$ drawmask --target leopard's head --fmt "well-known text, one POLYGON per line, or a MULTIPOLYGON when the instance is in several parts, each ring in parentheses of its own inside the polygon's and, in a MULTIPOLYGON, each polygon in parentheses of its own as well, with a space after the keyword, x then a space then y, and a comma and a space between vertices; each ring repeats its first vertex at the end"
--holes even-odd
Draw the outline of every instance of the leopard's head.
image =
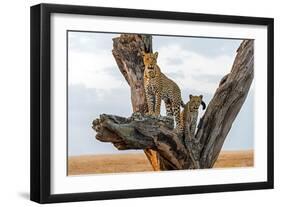
POLYGON ((206 107, 206 105, 202 99, 203 99, 203 96, 202 95, 198 96, 194 96, 190 94, 189 97, 190 98, 189 105, 191 111, 197 111, 199 108, 201 104, 203 108, 203 111, 206 107))
POLYGON ((143 61, 145 68, 144 72, 146 76, 150 78, 154 78, 156 74, 156 72, 157 66, 156 68, 157 62, 158 52, 152 53, 146 53, 144 52, 142 53, 143 57, 143 61))

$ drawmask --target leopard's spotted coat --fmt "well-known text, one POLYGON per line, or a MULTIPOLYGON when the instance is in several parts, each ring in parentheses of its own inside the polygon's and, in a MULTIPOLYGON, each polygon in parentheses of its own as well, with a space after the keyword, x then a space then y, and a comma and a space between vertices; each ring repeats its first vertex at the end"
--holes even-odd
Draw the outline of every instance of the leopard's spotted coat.
POLYGON ((153 53, 143 53, 143 60, 145 68, 144 71, 144 85, 145 93, 148 105, 148 113, 151 115, 160 115, 161 101, 162 99, 165 104, 167 116, 174 116, 175 118, 177 128, 181 129, 180 128, 180 106, 185 107, 181 97, 181 90, 175 82, 164 75, 157 64, 157 60, 158 54, 157 52, 153 53))

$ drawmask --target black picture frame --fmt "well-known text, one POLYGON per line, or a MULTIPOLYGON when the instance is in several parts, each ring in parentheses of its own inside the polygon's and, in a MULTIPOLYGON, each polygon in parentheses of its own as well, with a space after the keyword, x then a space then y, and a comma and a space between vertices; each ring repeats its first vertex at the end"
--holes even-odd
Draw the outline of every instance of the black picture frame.
POLYGON ((186 13, 162 11, 143 10, 112 8, 48 4, 40 4, 31 7, 31 34, 30 38, 31 46, 31 55, 30 59, 31 67, 31 146, 30 159, 31 163, 30 184, 30 199, 35 202, 44 203, 82 201, 127 198, 174 195, 231 191, 253 190, 260 189, 272 189, 274 186, 274 150, 273 144, 274 120, 274 104, 273 100, 274 92, 273 50, 274 38, 274 20, 270 18, 220 15, 192 13, 186 13), (206 185, 202 186, 177 187, 146 189, 129 190, 98 192, 91 192, 67 194, 51 194, 51 172, 51 162, 50 157, 51 145, 50 141, 51 119, 50 109, 51 105, 51 87, 50 82, 51 78, 50 67, 50 31, 51 33, 50 16, 53 13, 60 13, 122 17, 145 18, 168 20, 174 20, 216 23, 225 23, 255 25, 262 25, 267 26, 267 41, 268 45, 267 50, 267 68, 268 80, 267 91, 268 95, 267 100, 268 107, 267 128, 267 181, 263 182, 255 182, 232 184, 206 185))

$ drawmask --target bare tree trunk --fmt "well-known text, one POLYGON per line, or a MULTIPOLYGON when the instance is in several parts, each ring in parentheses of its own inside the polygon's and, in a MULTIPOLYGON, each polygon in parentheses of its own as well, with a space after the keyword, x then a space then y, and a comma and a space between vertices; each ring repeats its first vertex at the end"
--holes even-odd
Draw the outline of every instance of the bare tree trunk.
POLYGON ((217 159, 223 144, 228 133, 248 94, 254 75, 254 40, 244 40, 241 44, 237 51, 237 54, 230 73, 221 80, 220 84, 208 106, 206 111, 202 119, 201 127, 196 134, 196 138, 201 144, 202 148, 200 151, 200 163, 203 168, 211 168, 217 159))
POLYGON ((96 139, 105 142, 111 142, 118 150, 135 149, 144 149, 152 165, 155 170, 168 170, 202 168, 211 168, 217 159, 227 135, 231 128, 233 122, 240 110, 246 98, 253 79, 254 55, 254 44, 253 40, 247 40, 243 41, 237 51, 237 54, 230 73, 223 77, 199 124, 197 132, 194 139, 188 143, 187 148, 182 141, 182 137, 175 133, 173 120, 167 117, 156 117, 144 115, 147 109, 143 85, 143 65, 140 52, 152 47, 150 38, 150 44, 146 44, 146 39, 139 35, 121 35, 121 37, 113 39, 114 44, 113 54, 120 70, 131 87, 132 102, 134 114, 128 118, 119 117, 114 115, 109 115, 103 114, 97 119, 93 121, 93 129, 97 132, 96 139))
MULTIPOLYGON (((119 37, 113 38, 113 48, 112 53, 115 59, 119 69, 129 85, 131 90, 131 100, 133 112, 138 112, 144 114, 147 110, 147 106, 144 89, 143 81, 143 77, 144 67, 141 55, 143 51, 148 52, 152 52, 152 35, 136 35, 124 34, 119 37)), ((143 149, 154 170, 160 170, 160 165, 158 155, 156 151, 149 149, 143 149)))

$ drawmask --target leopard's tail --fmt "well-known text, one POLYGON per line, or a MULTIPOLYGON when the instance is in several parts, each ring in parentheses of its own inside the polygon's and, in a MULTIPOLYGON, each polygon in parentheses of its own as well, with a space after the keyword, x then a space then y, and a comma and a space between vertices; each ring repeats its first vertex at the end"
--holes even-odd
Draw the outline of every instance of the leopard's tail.
POLYGON ((184 102, 181 100, 181 105, 184 109, 185 105, 184 102))

